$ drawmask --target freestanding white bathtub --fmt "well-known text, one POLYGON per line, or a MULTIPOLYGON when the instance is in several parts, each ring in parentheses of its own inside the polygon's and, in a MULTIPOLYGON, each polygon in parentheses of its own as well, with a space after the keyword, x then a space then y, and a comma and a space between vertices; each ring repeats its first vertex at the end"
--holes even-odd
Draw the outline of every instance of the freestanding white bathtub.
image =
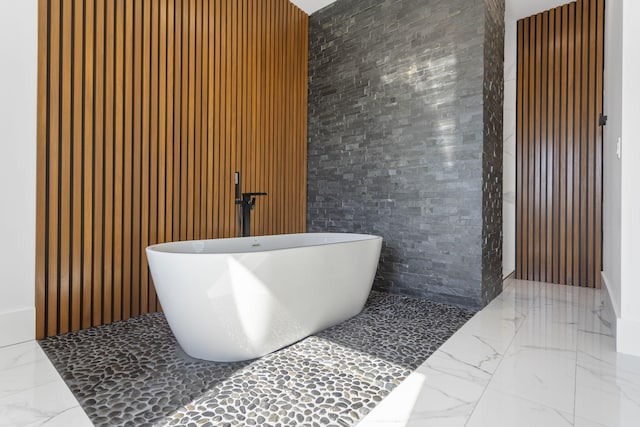
POLYGON ((158 297, 170 327, 183 350, 192 357, 208 360, 229 362, 257 358, 293 343, 307 336, 348 319, 361 312, 371 288, 379 259, 382 237, 358 234, 312 233, 163 243, 150 246, 146 249, 148 261, 158 297))

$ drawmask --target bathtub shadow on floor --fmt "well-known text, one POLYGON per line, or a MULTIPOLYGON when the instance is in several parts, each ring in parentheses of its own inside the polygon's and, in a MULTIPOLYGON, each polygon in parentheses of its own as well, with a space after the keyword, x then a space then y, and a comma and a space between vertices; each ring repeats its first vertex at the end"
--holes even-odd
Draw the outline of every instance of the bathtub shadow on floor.
POLYGON ((473 313, 456 307, 417 299, 372 292, 362 313, 349 320, 257 360, 234 363, 205 362, 189 357, 181 350, 161 313, 155 313, 108 325, 43 340, 40 344, 60 373, 94 424, 98 426, 129 425, 243 425, 273 426, 304 425, 354 425, 471 317, 473 313))

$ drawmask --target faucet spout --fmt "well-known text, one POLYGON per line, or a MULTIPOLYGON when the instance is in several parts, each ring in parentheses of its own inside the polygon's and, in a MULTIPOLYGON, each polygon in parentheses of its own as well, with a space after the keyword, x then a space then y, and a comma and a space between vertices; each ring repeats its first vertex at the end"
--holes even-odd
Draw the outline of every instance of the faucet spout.
POLYGON ((250 227, 251 211, 255 208, 256 200, 256 196, 267 196, 267 192, 251 192, 247 193, 242 193, 241 198, 237 198, 235 201, 236 204, 241 206, 242 234, 243 237, 247 237, 250 236, 250 227))
POLYGON ((250 224, 251 210, 255 209, 256 200, 256 196, 267 196, 267 192, 255 192, 241 193, 241 177, 240 172, 235 172, 235 204, 241 206, 241 213, 239 219, 241 221, 242 235, 244 237, 250 236, 250 224))

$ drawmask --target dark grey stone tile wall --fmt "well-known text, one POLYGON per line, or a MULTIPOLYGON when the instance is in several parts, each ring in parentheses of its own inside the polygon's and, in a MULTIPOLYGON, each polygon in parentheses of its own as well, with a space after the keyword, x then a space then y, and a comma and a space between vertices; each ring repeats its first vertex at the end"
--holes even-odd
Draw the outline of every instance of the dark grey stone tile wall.
POLYGON ((505 4, 504 0, 485 0, 484 66, 483 113, 484 121, 483 156, 483 190, 482 269, 482 295, 483 305, 489 304, 502 290, 502 238, 503 232, 502 213, 503 129, 504 79, 504 20, 505 4))
MULTIPOLYGON (((498 94, 484 81, 496 75, 485 71, 487 6, 483 0, 340 0, 309 17, 309 59, 308 232, 330 231, 371 233, 384 236, 384 245, 374 287, 379 290, 477 308, 484 304, 485 274, 488 291, 493 285, 493 274, 482 268, 490 257, 492 267, 501 249, 495 248, 495 225, 484 227, 483 220, 490 218, 501 224, 501 200, 496 214, 496 184, 485 186, 485 178, 494 178, 497 170, 489 176, 484 169, 488 164, 497 165, 495 143, 502 144, 501 124, 498 139, 485 143, 485 137, 498 131, 497 121, 485 126, 489 98, 497 100, 498 94), (494 157, 485 162, 487 150, 494 157)), ((490 119, 502 120, 501 104, 498 118, 497 111, 490 119)), ((502 76, 498 82, 490 83, 502 87, 502 76)))

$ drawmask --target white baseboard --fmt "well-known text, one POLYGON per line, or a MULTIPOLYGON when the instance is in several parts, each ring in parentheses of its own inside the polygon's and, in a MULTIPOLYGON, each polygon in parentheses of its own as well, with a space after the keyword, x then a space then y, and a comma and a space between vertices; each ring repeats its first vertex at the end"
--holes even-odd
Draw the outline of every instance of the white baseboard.
POLYGON ((609 307, 613 309, 613 314, 617 320, 620 318, 621 309, 618 303, 619 299, 615 297, 618 297, 612 291, 611 286, 610 288, 610 283, 604 271, 601 272, 602 284, 603 284, 602 289, 603 293, 606 294, 606 298, 605 303, 609 305, 609 307))
POLYGON ((35 308, 33 307, 10 312, 0 313, 0 347, 6 346, 28 341, 35 339, 35 308))
POLYGON ((615 335, 616 341, 616 349, 618 352, 636 356, 640 356, 640 322, 620 317, 620 307, 617 305, 615 296, 611 292, 611 287, 604 272, 602 272, 602 294, 604 302, 611 313, 612 329, 615 335))
POLYGON ((617 320, 616 342, 617 352, 623 353, 635 356, 640 356, 640 322, 623 318, 617 320))

